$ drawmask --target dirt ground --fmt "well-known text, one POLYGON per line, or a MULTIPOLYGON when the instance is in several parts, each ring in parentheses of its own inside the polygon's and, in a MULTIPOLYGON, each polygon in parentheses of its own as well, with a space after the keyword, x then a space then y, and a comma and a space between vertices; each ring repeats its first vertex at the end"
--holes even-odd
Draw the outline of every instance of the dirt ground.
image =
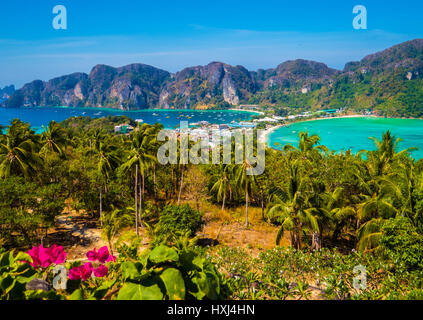
MULTIPOLYGON (((249 226, 245 227, 245 207, 241 207, 233 209, 226 209, 223 213, 220 207, 205 202, 200 205, 200 210, 205 213, 206 224, 202 232, 199 234, 200 238, 217 240, 218 245, 223 245, 233 247, 241 247, 255 255, 262 250, 273 248, 275 244, 276 235, 278 228, 263 221, 261 217, 261 210, 253 207, 249 209, 249 226)), ((56 243, 64 246, 68 255, 68 260, 83 260, 87 251, 109 245, 101 234, 101 228, 97 218, 91 218, 87 215, 78 213, 68 208, 63 214, 56 219, 56 226, 49 231, 48 242, 51 244, 56 243)), ((287 239, 284 239, 282 245, 288 245, 287 239)), ((147 246, 149 240, 145 237, 144 241, 147 246)))
MULTIPOLYGON (((216 250, 220 246, 241 247, 252 255, 257 256, 261 251, 273 248, 275 247, 275 241, 278 228, 263 221, 262 216, 261 209, 253 207, 249 209, 249 224, 246 228, 245 221, 245 207, 231 208, 222 211, 220 207, 205 202, 200 205, 200 210, 205 213, 204 217, 206 222, 204 229, 197 235, 203 240, 211 241, 216 246, 216 250)), ((56 219, 56 226, 49 231, 48 240, 48 245, 55 243, 63 245, 68 254, 67 261, 86 260, 86 253, 90 250, 104 246, 108 246, 107 241, 102 237, 100 225, 97 218, 91 218, 85 214, 80 214, 69 209, 65 213, 56 219)), ((143 241, 143 247, 147 248, 150 241, 146 234, 145 230, 140 230, 143 241)), ((321 290, 311 289, 311 299, 321 299, 321 290)), ((286 246, 290 245, 287 235, 282 240, 281 245, 286 246)), ((188 203, 194 207, 196 204, 188 203)))

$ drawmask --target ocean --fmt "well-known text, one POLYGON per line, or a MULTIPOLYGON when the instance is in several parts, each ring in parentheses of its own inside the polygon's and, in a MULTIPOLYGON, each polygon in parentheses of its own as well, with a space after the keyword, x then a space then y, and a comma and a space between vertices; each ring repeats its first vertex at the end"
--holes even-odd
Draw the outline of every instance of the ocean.
POLYGON ((357 118, 339 118, 309 121, 294 123, 286 127, 279 128, 269 135, 268 140, 269 147, 280 149, 286 144, 291 144, 297 147, 299 139, 298 135, 300 131, 307 131, 311 134, 318 134, 321 139, 321 144, 327 146, 330 150, 341 151, 351 150, 355 153, 361 150, 373 150, 376 148, 374 142, 368 137, 375 137, 381 140, 382 134, 388 130, 398 138, 404 140, 398 144, 398 151, 412 147, 416 147, 420 150, 411 152, 412 157, 416 159, 423 159, 423 120, 407 119, 390 119, 370 117, 361 117, 357 118))
POLYGON ((0 108, 0 125, 4 127, 10 124, 13 119, 18 118, 22 121, 30 123, 31 127, 38 133, 43 131, 42 126, 47 126, 50 121, 54 120, 58 122, 62 121, 71 117, 84 116, 88 116, 92 118, 98 118, 117 115, 125 115, 135 120, 142 119, 144 123, 152 124, 157 123, 162 123, 166 129, 171 129, 179 126, 180 121, 187 121, 190 123, 195 123, 201 121, 206 121, 217 124, 228 124, 232 122, 248 121, 254 113, 249 112, 228 110, 209 110, 205 111, 195 110, 148 110, 124 111, 112 109, 98 108, 79 108, 57 107, 33 107, 29 108, 0 108))

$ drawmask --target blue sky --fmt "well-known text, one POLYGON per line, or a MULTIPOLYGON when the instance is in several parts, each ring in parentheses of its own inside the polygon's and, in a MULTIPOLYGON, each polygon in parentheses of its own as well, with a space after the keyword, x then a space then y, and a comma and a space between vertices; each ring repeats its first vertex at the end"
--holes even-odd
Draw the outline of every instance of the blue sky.
POLYGON ((73 72, 89 72, 93 66, 99 63, 120 66, 137 62, 149 64, 173 72, 188 66, 203 65, 213 61, 220 61, 235 65, 243 65, 249 69, 270 68, 290 59, 304 58, 324 62, 332 67, 342 69, 346 62, 360 59, 367 55, 407 40, 423 37, 423 1, 411 0, 394 1, 390 0, 312 0, 295 1, 275 0, 196 1, 92 0, 14 0, 0 3, 0 87, 11 84, 21 87, 24 83, 37 79, 45 80, 73 72), (368 11, 368 30, 354 30, 352 26, 353 15, 352 8, 358 4, 365 5, 368 11), (52 26, 53 15, 52 10, 55 5, 66 5, 68 17, 68 30, 54 30, 52 26))

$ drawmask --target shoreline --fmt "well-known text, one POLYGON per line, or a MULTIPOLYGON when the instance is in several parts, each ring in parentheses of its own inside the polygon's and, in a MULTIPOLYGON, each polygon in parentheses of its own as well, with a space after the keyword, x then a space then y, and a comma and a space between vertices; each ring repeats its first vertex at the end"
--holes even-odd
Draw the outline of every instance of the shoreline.
POLYGON ((231 108, 232 109, 171 109, 163 109, 157 108, 151 109, 136 109, 126 110, 117 108, 105 107, 81 107, 59 106, 27 106, 29 107, 3 108, 6 109, 33 109, 37 108, 44 109, 64 109, 87 110, 93 110, 117 112, 131 113, 136 112, 217 112, 215 111, 224 112, 233 111, 240 112, 244 112, 263 116, 264 112, 252 110, 231 108))
POLYGON ((399 118, 391 117, 387 117, 372 115, 342 115, 344 116, 328 117, 322 117, 296 121, 281 125, 278 125, 269 129, 267 129, 261 137, 262 141, 270 148, 272 148, 269 144, 269 138, 272 133, 278 129, 286 126, 291 125, 298 123, 310 122, 317 121, 328 120, 348 118, 365 118, 388 119, 393 119, 414 120, 418 120, 423 121, 423 119, 419 118, 409 118, 403 117, 399 118))
MULTIPOLYGON (((234 111, 238 111, 243 112, 254 113, 258 115, 264 115, 265 113, 261 111, 252 110, 244 109, 240 109, 230 108, 232 109, 227 109, 225 110, 234 111)), ((222 111, 224 110, 219 110, 222 111)))
MULTIPOLYGON (((265 130, 263 134, 260 137, 260 142, 264 142, 269 148, 269 138, 272 133, 278 129, 281 128, 285 127, 292 124, 308 122, 326 120, 338 119, 347 118, 384 118, 384 117, 372 115, 343 115, 345 116, 331 117, 324 118, 324 117, 308 119, 304 120, 297 121, 286 124, 278 125, 271 128, 265 130)), ((395 119, 397 118, 392 118, 395 119)))
POLYGON ((260 136, 258 140, 261 143, 265 143, 268 148, 269 142, 269 138, 270 134, 271 134, 278 129, 283 127, 287 125, 278 125, 271 128, 264 130, 264 131, 260 136))

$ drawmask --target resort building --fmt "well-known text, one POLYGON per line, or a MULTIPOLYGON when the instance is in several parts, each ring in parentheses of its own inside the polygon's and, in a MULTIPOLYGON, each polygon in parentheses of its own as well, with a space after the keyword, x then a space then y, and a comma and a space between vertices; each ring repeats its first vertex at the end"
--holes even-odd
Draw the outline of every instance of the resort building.
POLYGON ((114 132, 120 134, 127 134, 133 131, 134 129, 134 127, 130 125, 124 124, 122 125, 118 125, 114 127, 114 132))

